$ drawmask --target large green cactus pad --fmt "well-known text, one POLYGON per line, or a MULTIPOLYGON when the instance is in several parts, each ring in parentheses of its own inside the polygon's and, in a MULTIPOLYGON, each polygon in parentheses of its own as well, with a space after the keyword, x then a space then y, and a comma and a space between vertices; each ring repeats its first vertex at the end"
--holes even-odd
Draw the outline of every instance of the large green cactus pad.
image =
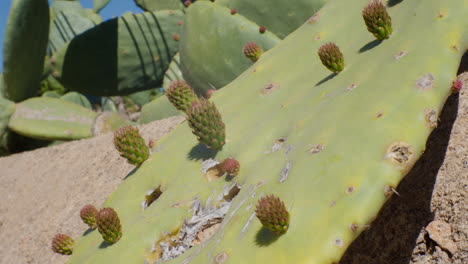
POLYGON ((234 79, 253 63, 243 55, 242 48, 247 42, 254 41, 265 50, 270 49, 281 40, 270 32, 262 34, 258 31, 260 26, 249 20, 239 14, 231 15, 230 10, 228 8, 206 1, 200 1, 191 5, 186 14, 183 26, 183 32, 180 49, 181 68, 184 78, 199 95, 204 95, 208 89, 219 89, 234 79))
POLYGON ((15 104, 12 102, 8 100, 1 97, 0 98, 0 139, 6 131, 9 119, 14 112, 15 110, 15 104))
POLYGON ((54 140, 68 140, 84 138, 92 136, 91 128, 96 117, 96 113, 77 104, 60 99, 45 97, 39 98, 31 98, 16 105, 15 113, 11 116, 8 127, 17 133, 25 136, 39 139, 54 140))
POLYGON ((114 208, 119 214, 123 228, 123 238, 113 246, 102 247, 102 239, 96 231, 78 239, 70 263, 144 263, 156 241, 163 239, 165 232, 173 232, 192 215, 187 210, 191 200, 199 198, 204 205, 210 195, 214 202, 221 193, 221 187, 230 184, 223 178, 209 182, 202 172, 202 159, 213 157, 219 161, 232 155, 241 163, 241 172, 233 179, 241 185, 240 192, 234 199, 223 221, 211 239, 167 263, 201 264, 212 263, 305 263, 324 264, 337 263, 348 246, 373 219, 387 198, 424 150, 427 138, 436 124, 438 114, 450 92, 450 85, 455 76, 461 56, 468 46, 468 1, 450 0, 403 1, 389 9, 395 30, 390 39, 378 44, 367 30, 361 18, 361 10, 368 0, 331 0, 314 20, 304 25, 263 56, 261 60, 231 83, 213 96, 226 125, 227 140, 222 152, 214 153, 201 148, 185 123, 158 142, 159 149, 109 197, 104 206, 114 208), (289 230, 280 237, 274 237, 263 229, 254 215, 255 204, 260 195, 273 193, 284 201, 290 214, 289 230), (345 57, 345 69, 337 76, 331 75, 321 63, 316 52, 321 45, 329 41, 337 42, 345 57), (160 185, 163 194, 143 212, 140 206, 147 191, 160 185))
POLYGON ((144 124, 149 123, 153 121, 159 120, 173 116, 179 115, 181 114, 170 102, 166 96, 161 96, 146 104, 142 107, 141 114, 139 120, 139 124, 144 124))
POLYGON ((67 89, 74 90, 87 94, 103 96, 128 94, 139 91, 157 87, 162 83, 165 72, 178 48, 178 41, 173 39, 173 34, 180 34, 181 26, 177 23, 182 19, 183 13, 179 11, 167 10, 153 13, 127 14, 119 18, 109 20, 75 37, 68 46, 63 48, 55 55, 57 62, 53 71, 60 77, 61 81, 67 89))
POLYGON ((51 15, 51 19, 49 37, 49 50, 54 53, 60 50, 63 46, 77 35, 95 26, 96 24, 89 16, 88 12, 81 6, 80 2, 60 1, 54 1, 50 10, 51 15))
POLYGON ((216 3, 238 11, 246 17, 269 30, 275 33, 278 37, 283 38, 299 27, 301 25, 325 4, 329 0, 296 0, 292 1, 276 0, 218 0, 216 3))
POLYGON ((137 6, 141 8, 146 11, 158 11, 168 9, 182 9, 185 7, 181 4, 183 3, 179 0, 134 0, 137 6))
POLYGON ((93 10, 96 12, 100 12, 103 8, 107 6, 107 4, 111 1, 109 0, 93 0, 93 10))
POLYGON ((179 80, 183 80, 182 72, 180 68, 180 57, 178 52, 173 58, 165 74, 162 87, 165 89, 167 89, 172 81, 179 80))
POLYGON ((3 50, 4 80, 6 84, 6 94, 9 99, 16 102, 26 99, 35 95, 40 87, 40 80, 43 69, 44 59, 46 52, 49 27, 49 9, 47 0, 14 0, 11 5, 10 12, 6 29, 3 50))

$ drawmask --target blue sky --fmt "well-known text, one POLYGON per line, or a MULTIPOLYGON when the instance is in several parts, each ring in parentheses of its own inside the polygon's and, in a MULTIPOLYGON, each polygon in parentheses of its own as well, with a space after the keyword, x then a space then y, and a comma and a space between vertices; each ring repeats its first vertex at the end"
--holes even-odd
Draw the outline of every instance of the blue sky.
MULTIPOLYGON (((133 0, 111 0, 109 4, 102 10, 100 14, 103 18, 104 21, 110 18, 119 16, 128 11, 136 13, 142 12, 142 10, 136 6, 133 0)), ((0 7, 0 45, 1 49, 0 56, 0 72, 4 71, 3 70, 3 41, 6 24, 8 18, 8 14, 12 0, 1 0, 0 7)), ((81 4, 86 8, 92 8, 93 4, 93 0, 80 0, 81 4)))

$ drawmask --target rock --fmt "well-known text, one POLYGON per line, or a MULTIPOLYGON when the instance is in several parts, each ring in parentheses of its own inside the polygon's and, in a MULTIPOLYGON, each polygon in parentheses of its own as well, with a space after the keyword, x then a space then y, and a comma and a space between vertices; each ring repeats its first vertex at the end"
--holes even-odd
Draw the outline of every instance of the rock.
POLYGON ((434 220, 426 227, 426 231, 428 232, 430 238, 439 245, 442 249, 446 250, 452 254, 453 256, 458 249, 457 245, 456 244, 451 238, 452 233, 451 232, 451 226, 447 223, 443 221, 439 220, 434 220))

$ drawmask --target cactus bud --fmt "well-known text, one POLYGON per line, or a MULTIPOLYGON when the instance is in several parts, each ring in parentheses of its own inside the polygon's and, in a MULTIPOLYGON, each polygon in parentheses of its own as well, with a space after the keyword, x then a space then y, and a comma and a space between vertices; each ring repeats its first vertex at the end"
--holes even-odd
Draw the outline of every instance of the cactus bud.
POLYGON ((263 26, 260 26, 259 31, 259 32, 263 34, 266 30, 267 29, 263 26))
POLYGON ((173 36, 173 40, 178 41, 180 40, 180 35, 178 34, 174 34, 173 36))
POLYGON ((282 234, 286 232, 289 226, 289 214, 283 202, 277 197, 273 195, 267 195, 266 197, 262 197, 258 202, 255 212, 257 217, 265 228, 267 228, 274 233, 278 235, 282 234))
POLYGON ((262 48, 259 46, 254 42, 249 42, 244 45, 243 50, 244 55, 248 58, 253 62, 255 62, 259 59, 263 52, 262 48))
POLYGON ((223 172, 225 172, 229 173, 229 175, 233 176, 237 176, 239 172, 240 168, 240 166, 239 162, 235 159, 231 158, 227 158, 227 159, 220 163, 220 167, 223 172))
POLYGON ((221 150, 225 142, 225 125, 222 120, 221 116, 216 107, 213 103, 204 99, 198 101, 193 103, 188 112, 188 121, 189 125, 192 129, 192 133, 198 138, 199 142, 203 143, 209 148, 217 150, 221 150))
POLYGON ((115 147, 119 152, 122 157, 126 158, 129 163, 139 167, 149 156, 149 149, 146 145, 144 140, 139 133, 138 128, 129 125, 121 128, 114 132, 114 143, 115 147))
POLYGON ((101 234, 104 240, 110 244, 114 244, 121 238, 122 234, 122 229, 119 218, 116 212, 113 208, 103 208, 97 213, 96 220, 99 233, 101 234))
POLYGON ((51 249, 56 253, 64 255, 71 255, 73 251, 74 240, 69 236, 64 234, 56 234, 52 240, 51 249))
POLYGON ((381 41, 388 38, 392 33, 392 29, 391 18, 386 9, 383 3, 378 0, 373 0, 363 9, 362 14, 363 18, 369 32, 373 34, 377 39, 381 41))
POLYGON ((344 59, 343 55, 336 44, 332 43, 328 43, 321 46, 318 51, 318 54, 324 66, 331 71, 335 73, 341 72, 343 70, 344 66, 344 59))
POLYGON ((80 212, 80 216, 83 222, 87 224, 90 227, 88 228, 94 229, 97 227, 96 224, 96 216, 98 212, 98 210, 92 205, 88 204, 83 207, 80 212))
POLYGON ((231 15, 234 15, 238 12, 234 9, 231 9, 230 12, 231 15))
POLYGON ((193 102, 198 100, 198 98, 194 91, 190 87, 185 81, 181 80, 177 80, 172 82, 171 83, 165 93, 170 102, 174 105, 175 108, 181 111, 186 112, 193 102))
POLYGON ((209 89, 208 91, 207 89, 205 96, 207 99, 211 98, 211 96, 217 91, 214 89, 209 89))
POLYGON ((459 92, 462 88, 463 87, 463 83, 460 79, 456 79, 456 80, 452 82, 452 86, 451 88, 454 93, 455 93, 459 92))

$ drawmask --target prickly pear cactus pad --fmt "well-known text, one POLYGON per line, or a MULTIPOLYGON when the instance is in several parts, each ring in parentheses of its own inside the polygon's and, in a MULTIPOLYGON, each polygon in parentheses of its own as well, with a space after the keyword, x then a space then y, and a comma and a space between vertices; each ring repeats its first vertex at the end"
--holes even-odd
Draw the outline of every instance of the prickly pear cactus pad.
POLYGON ((217 0, 216 3, 235 10, 256 23, 275 33, 278 37, 283 38, 285 37, 296 29, 306 21, 310 16, 321 8, 328 0, 296 0, 292 1, 276 0, 217 0))
POLYGON ((24 100, 35 95, 40 86, 40 80, 43 69, 44 59, 46 53, 49 27, 49 9, 47 0, 14 0, 12 2, 5 34, 3 52, 4 80, 6 84, 6 94, 8 99, 17 102, 24 100))
POLYGON ((211 263, 289 263, 326 264, 337 263, 349 245, 372 221, 384 203, 424 150, 427 138, 436 125, 438 115, 448 95, 462 55, 468 46, 468 2, 457 0, 402 1, 388 9, 394 31, 389 39, 378 43, 368 31, 360 14, 368 0, 331 0, 319 13, 275 47, 262 55, 261 59, 230 84, 213 94, 211 99, 216 105, 226 125, 226 143, 220 152, 204 149, 193 136, 187 124, 183 124, 157 143, 157 149, 140 168, 128 177, 103 205, 114 208, 121 220, 123 231, 122 239, 112 246, 100 247, 102 240, 98 232, 94 231, 77 240, 70 263, 154 263, 159 260, 175 258, 164 263, 202 264, 211 263), (289 214, 289 226, 286 233, 277 237, 263 227, 255 216, 255 207, 260 197, 272 194, 283 201, 289 214), (327 42, 337 43, 346 58, 345 69, 337 75, 329 72, 322 64, 317 54, 318 47, 327 42), (223 175, 207 178, 211 168, 231 155, 243 166, 234 179, 223 175), (150 206, 143 210, 141 205, 149 191, 159 188, 162 193, 150 206))
POLYGON ((252 65, 252 61, 245 57, 242 51, 245 44, 254 40, 264 50, 269 50, 281 40, 271 32, 260 33, 258 25, 244 17, 239 13, 232 15, 230 9, 207 1, 198 1, 188 7, 183 26, 183 32, 181 40, 180 50, 181 68, 184 78, 192 87, 199 96, 205 95, 207 89, 219 89, 233 80, 245 70, 252 65))
POLYGON ((88 109, 74 103, 59 99, 47 97, 42 97, 38 98, 32 98, 17 104, 16 109, 9 121, 8 127, 15 132, 24 136, 40 139, 53 140, 68 140, 84 138, 93 136, 91 130, 96 117, 96 113, 88 109))
POLYGON ((179 0, 134 0, 136 5, 146 11, 156 11, 168 9, 183 9, 184 7, 181 1, 179 0))
POLYGON ((67 89, 98 96, 122 95, 157 87, 162 84, 165 72, 177 51, 179 43, 172 38, 173 34, 180 33, 181 27, 177 22, 182 20, 183 14, 180 10, 165 10, 152 13, 148 12, 137 14, 127 14, 115 19, 109 20, 75 37, 68 46, 63 48, 54 55, 57 62, 53 68, 54 72, 67 89))
POLYGON ((86 11, 78 1, 53 1, 50 9, 51 19, 49 34, 49 50, 53 53, 58 51, 69 41, 79 34, 96 25, 88 16, 86 11))

